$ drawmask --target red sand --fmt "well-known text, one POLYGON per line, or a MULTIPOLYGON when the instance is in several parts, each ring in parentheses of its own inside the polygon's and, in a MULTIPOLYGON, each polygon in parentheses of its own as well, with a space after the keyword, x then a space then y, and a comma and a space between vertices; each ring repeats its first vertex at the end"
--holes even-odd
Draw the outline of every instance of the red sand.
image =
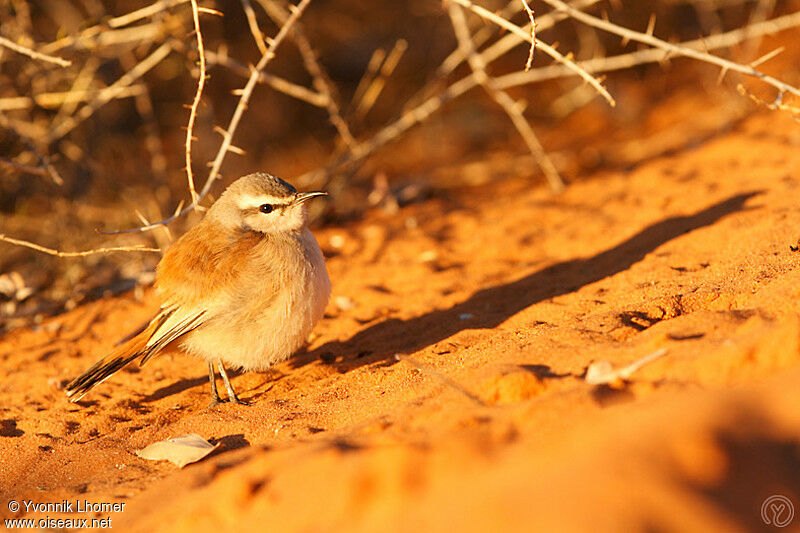
POLYGON ((307 352, 265 374, 239 374, 232 382, 253 407, 225 405, 210 411, 205 365, 177 352, 116 375, 74 406, 58 387, 152 315, 157 305, 151 293, 140 302, 131 295, 98 301, 51 320, 36 330, 15 330, 0 339, 2 405, 0 411, 2 516, 65 517, 56 513, 9 513, 4 502, 14 500, 126 502, 124 512, 78 515, 110 519, 115 530, 470 530, 751 530, 763 527, 760 508, 766 497, 780 493, 800 506, 800 270, 800 252, 789 251, 800 235, 800 128, 784 115, 759 113, 697 146, 575 184, 557 198, 521 178, 405 208, 394 218, 374 212, 357 224, 318 231, 334 285, 334 298, 307 352), (220 452, 184 469, 140 459, 131 453, 155 441, 192 432, 222 443, 220 452), (585 368, 596 359, 624 365, 661 347, 669 353, 639 371, 626 389, 592 388, 581 379, 585 368), (355 307, 340 310, 335 298, 351 299, 355 307))

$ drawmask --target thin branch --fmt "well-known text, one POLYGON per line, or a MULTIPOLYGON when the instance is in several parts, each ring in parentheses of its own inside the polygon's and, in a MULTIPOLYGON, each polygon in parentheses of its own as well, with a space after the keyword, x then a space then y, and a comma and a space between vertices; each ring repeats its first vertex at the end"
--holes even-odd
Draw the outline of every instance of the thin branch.
MULTIPOLYGON (((489 64, 519 44, 526 41, 521 38, 515 33, 508 33, 484 50, 481 55, 488 65, 489 64)), ((536 30, 540 33, 555 26, 558 22, 568 18, 567 15, 555 10, 538 17, 536 24, 536 30)), ((461 50, 457 48, 448 57, 439 68, 437 72, 443 76, 449 74, 456 68, 466 59, 461 50)), ((578 9, 585 9, 601 0, 576 0, 569 4, 578 9)), ((530 31, 530 27, 525 25, 524 30, 530 31)))
POLYGON ((7 38, 0 36, 0 45, 20 54, 25 55, 33 59, 56 64, 62 67, 66 67, 71 66, 72 62, 59 57, 54 56, 33 50, 15 43, 7 38))
MULTIPOLYGON (((335 96, 335 91, 318 59, 314 50, 305 34, 300 23, 296 23, 293 28, 290 35, 297 46, 307 72, 311 75, 314 88, 325 100, 325 107, 331 123, 337 131, 341 139, 347 147, 351 147, 355 142, 349 126, 342 116, 340 109, 335 96)), ((269 16, 280 25, 286 24, 289 15, 282 6, 271 0, 258 0, 269 16)))
POLYGON ((139 20, 150 17, 177 5, 187 2, 191 0, 160 0, 148 6, 142 8, 121 16, 113 18, 108 21, 108 26, 112 28, 118 28, 129 25, 139 20))
MULTIPOLYGON (((118 29, 138 21, 155 15, 183 3, 189 2, 191 0, 158 0, 153 4, 118 17, 112 18, 108 22, 95 25, 83 30, 77 35, 69 35, 46 45, 41 49, 45 52, 50 53, 96 38, 102 38, 108 34, 119 33, 118 29), (116 31, 109 31, 110 28, 116 31)), ((158 24, 148 24, 129 29, 135 32, 142 32, 152 26, 156 32, 160 32, 164 29, 158 24)))
POLYGON ((196 208, 199 203, 208 193, 218 177, 220 168, 231 145, 233 136, 244 113, 261 72, 275 56, 275 51, 280 45, 293 25, 299 18, 311 0, 301 0, 299 4, 290 6, 291 15, 273 39, 268 40, 268 48, 251 72, 250 76, 245 86, 240 92, 240 98, 228 126, 225 130, 224 136, 205 183, 195 201, 166 219, 136 228, 100 233, 109 234, 133 233, 148 231, 168 224, 196 208))
POLYGON ((249 0, 241 0, 242 5, 245 13, 249 28, 254 39, 255 43, 261 54, 266 53, 267 49, 265 42, 264 36, 258 25, 254 10, 249 0))
POLYGON ((468 0, 450 0, 472 11, 479 16, 504 28, 516 34, 529 43, 535 43, 539 48, 558 62, 563 64, 572 70, 598 91, 597 92, 603 96, 612 107, 616 105, 615 101, 608 91, 603 87, 601 83, 587 72, 579 67, 575 62, 561 54, 551 46, 538 39, 532 39, 530 34, 526 32, 521 28, 498 16, 486 9, 468 0))
POLYGON ((43 176, 47 176, 49 172, 45 168, 18 163, 12 160, 0 157, 0 165, 6 166, 11 168, 20 172, 43 176))
POLYGON ((63 252, 58 250, 45 247, 31 242, 12 238, 0 233, 0 241, 19 246, 25 247, 50 255, 60 257, 81 257, 98 254, 123 251, 160 252, 162 249, 147 247, 143 245, 138 245, 122 247, 112 247, 95 249, 77 252, 63 252))
POLYGON ((191 107, 187 127, 187 131, 185 145, 185 162, 188 184, 191 198, 193 203, 196 203, 197 192, 196 194, 192 168, 191 147, 193 139, 193 130, 198 108, 200 103, 205 83, 206 75, 206 61, 202 35, 200 27, 198 7, 196 0, 191 0, 192 14, 195 31, 199 60, 199 66, 200 70, 196 92, 191 107))
POLYGON ((486 71, 486 65, 474 49, 462 8, 450 2, 448 10, 459 45, 463 48, 470 66, 475 74, 478 81, 492 98, 503 108, 520 134, 537 163, 542 170, 553 192, 561 192, 564 188, 564 183, 554 165, 544 149, 530 125, 524 117, 517 104, 507 93, 497 88, 493 80, 486 71))
MULTIPOLYGON (((800 13, 793 13, 747 27, 741 28, 724 33, 673 45, 684 49, 696 49, 713 50, 733 46, 746 40, 800 26, 800 13)), ((582 61, 578 63, 584 70, 594 73, 625 69, 642 64, 664 61, 664 51, 657 48, 648 48, 639 51, 608 57, 603 57, 582 61)), ((516 72, 495 78, 499 87, 504 89, 516 86, 568 76, 574 74, 561 65, 549 65, 526 72, 516 72)))
POLYGON ((767 108, 774 111, 785 111, 791 114, 794 120, 800 122, 800 107, 787 104, 783 102, 782 96, 780 93, 774 102, 767 102, 749 92, 743 85, 739 84, 736 89, 740 94, 749 98, 756 104, 767 108))
POLYGON ((527 0, 521 0, 521 1, 528 16, 530 21, 530 30, 531 42, 529 51, 529 55, 525 67, 525 71, 529 71, 531 69, 534 57, 535 46, 536 38, 535 39, 536 31, 536 24, 534 16, 534 11, 530 7, 527 0))
POLYGON ((720 66, 725 70, 738 72, 761 80, 782 92, 789 92, 800 96, 800 90, 775 78, 765 74, 748 65, 739 64, 697 49, 672 44, 657 38, 652 35, 628 29, 577 10, 560 0, 543 0, 548 4, 557 9, 561 9, 574 19, 588 25, 619 36, 625 39, 639 42, 664 51, 670 56, 684 56, 720 66))
MULTIPOLYGON (((111 95, 111 99, 117 99, 133 97, 143 93, 146 88, 142 85, 137 84, 119 90, 108 87, 97 89, 72 90, 65 92, 42 93, 30 96, 0 98, 0 111, 28 109, 38 106, 44 108, 55 108, 65 104, 73 104, 95 99, 103 98, 111 95)), ((65 121, 69 115, 63 114, 65 121)))
MULTIPOLYGON (((322 95, 312 91, 303 86, 296 84, 278 76, 264 72, 259 73, 258 82, 269 86, 277 91, 307 103, 316 107, 325 107, 327 104, 327 99, 322 95)), ((207 62, 214 65, 228 68, 235 73, 243 76, 249 78, 251 71, 249 68, 223 53, 206 50, 206 56, 207 62)))

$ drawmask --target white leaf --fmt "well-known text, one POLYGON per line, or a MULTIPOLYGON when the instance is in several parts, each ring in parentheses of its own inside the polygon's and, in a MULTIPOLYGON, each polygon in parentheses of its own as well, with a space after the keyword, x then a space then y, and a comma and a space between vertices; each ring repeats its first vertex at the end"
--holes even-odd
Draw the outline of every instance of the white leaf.
POLYGON ((135 451, 136 455, 144 459, 157 461, 160 460, 167 460, 181 468, 188 464, 199 461, 208 455, 219 446, 219 443, 213 445, 198 435, 193 433, 170 439, 154 443, 141 450, 135 451))
POLYGON ((603 360, 592 363, 587 369, 585 377, 586 382, 593 385, 616 384, 631 377, 633 373, 646 364, 666 354, 668 349, 660 349, 628 365, 618 369, 614 369, 610 362, 603 360))

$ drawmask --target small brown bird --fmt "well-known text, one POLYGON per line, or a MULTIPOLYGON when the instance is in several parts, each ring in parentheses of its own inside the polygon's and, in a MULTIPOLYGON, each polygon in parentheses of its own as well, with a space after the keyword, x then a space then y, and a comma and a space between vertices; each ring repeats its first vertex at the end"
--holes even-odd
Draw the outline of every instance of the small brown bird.
POLYGON ((177 345, 184 350, 208 361, 213 406, 221 401, 217 391, 214 364, 218 368, 228 392, 227 401, 241 403, 228 378, 224 365, 245 370, 262 370, 289 357, 304 344, 314 325, 322 316, 330 295, 330 282, 320 247, 307 226, 305 202, 326 192, 299 193, 289 183, 265 173, 255 173, 236 180, 210 208, 201 222, 167 249, 157 268, 156 289, 161 301, 161 309, 143 331, 117 350, 100 360, 66 386, 66 394, 74 403, 91 389, 137 358, 141 366, 168 346, 177 345))

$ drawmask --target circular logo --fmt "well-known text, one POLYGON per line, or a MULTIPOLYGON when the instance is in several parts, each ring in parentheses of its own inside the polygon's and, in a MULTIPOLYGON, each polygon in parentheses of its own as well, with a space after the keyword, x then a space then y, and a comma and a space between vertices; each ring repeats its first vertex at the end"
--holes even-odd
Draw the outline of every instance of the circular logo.
POLYGON ((774 526, 780 528, 784 527, 790 524, 794 517, 794 508, 790 499, 782 495, 772 495, 763 502, 761 508, 761 518, 765 524, 774 526))

